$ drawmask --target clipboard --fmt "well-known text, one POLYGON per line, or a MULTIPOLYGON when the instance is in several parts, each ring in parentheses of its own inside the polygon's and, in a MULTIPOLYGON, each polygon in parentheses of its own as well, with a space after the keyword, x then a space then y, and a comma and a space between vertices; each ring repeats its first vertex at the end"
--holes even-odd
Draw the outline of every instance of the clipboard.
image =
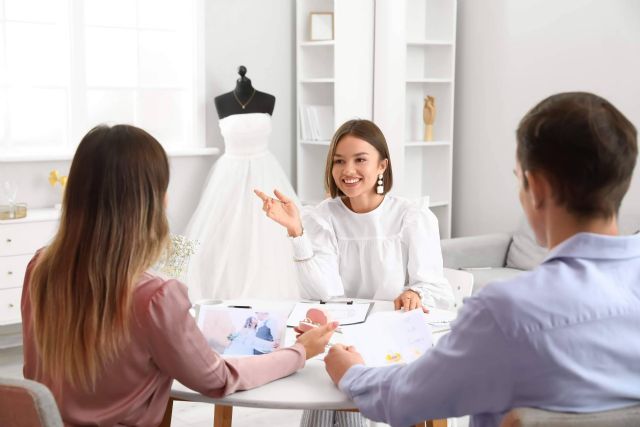
POLYGON ((339 321, 341 326, 348 325, 360 324, 365 322, 373 306, 373 302, 334 301, 306 302, 297 302, 287 320, 287 327, 296 327, 306 316, 306 312, 311 308, 319 308, 329 312, 331 318, 335 321, 339 321))

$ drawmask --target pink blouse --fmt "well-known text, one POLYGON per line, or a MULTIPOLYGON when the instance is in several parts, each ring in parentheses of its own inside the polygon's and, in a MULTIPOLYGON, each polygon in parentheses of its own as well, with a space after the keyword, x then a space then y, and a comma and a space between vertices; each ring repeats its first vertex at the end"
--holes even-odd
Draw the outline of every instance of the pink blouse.
POLYGON ((39 374, 36 369, 38 354, 33 334, 29 293, 29 281, 36 257, 28 265, 25 278, 21 305, 23 322, 24 366, 24 377, 46 384, 54 394, 65 425, 132 426, 156 426, 161 422, 174 378, 186 386, 207 396, 220 397, 234 392, 253 388, 291 374, 302 368, 305 362, 305 349, 299 344, 265 355, 233 359, 224 359, 210 348, 189 312, 191 306, 185 285, 175 280, 165 280, 147 273, 141 279, 134 290, 133 306, 136 315, 131 318, 131 340, 115 360, 107 365, 100 375, 93 392, 88 393, 73 388, 65 383, 58 392, 48 376, 39 374))

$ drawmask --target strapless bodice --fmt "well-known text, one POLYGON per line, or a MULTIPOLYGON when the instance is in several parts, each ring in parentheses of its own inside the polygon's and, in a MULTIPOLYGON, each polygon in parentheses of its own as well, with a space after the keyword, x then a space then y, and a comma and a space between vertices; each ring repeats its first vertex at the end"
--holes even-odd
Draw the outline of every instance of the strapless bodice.
POLYGON ((225 142, 225 155, 241 157, 251 157, 267 153, 269 137, 272 129, 271 124, 271 115, 264 113, 247 113, 227 116, 219 121, 220 130, 225 142))

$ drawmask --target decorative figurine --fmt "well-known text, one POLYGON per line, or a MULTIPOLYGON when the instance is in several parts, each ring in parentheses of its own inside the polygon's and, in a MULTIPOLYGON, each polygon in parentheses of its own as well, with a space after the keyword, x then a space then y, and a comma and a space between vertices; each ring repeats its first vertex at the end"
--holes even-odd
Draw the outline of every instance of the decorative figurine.
POLYGON ((435 98, 432 96, 427 95, 424 99, 423 115, 423 119, 425 124, 424 137, 424 141, 433 141, 433 124, 435 120, 436 113, 435 98))

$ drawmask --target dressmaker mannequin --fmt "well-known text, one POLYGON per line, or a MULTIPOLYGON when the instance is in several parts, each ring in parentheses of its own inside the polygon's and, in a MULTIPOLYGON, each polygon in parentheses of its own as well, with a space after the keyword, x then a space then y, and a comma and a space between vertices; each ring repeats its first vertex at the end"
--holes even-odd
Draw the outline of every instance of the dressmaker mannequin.
POLYGON ((275 96, 255 90, 251 83, 251 80, 245 76, 247 69, 241 65, 238 70, 240 77, 237 81, 235 89, 232 91, 218 96, 214 99, 215 105, 220 119, 236 114, 255 113, 267 113, 272 116, 275 103, 275 96))

